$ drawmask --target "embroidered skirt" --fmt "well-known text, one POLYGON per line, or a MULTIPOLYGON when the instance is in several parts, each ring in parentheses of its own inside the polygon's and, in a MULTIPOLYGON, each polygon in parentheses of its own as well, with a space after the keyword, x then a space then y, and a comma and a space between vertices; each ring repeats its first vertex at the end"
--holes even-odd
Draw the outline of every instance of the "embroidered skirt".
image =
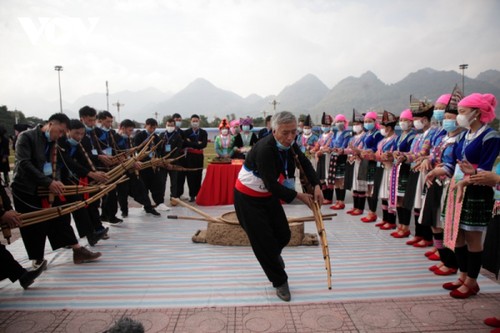
POLYGON ((488 225, 491 218, 494 201, 493 200, 493 196, 494 192, 492 188, 487 186, 473 185, 469 185, 466 190, 463 202, 460 218, 460 229, 468 231, 484 231, 488 225))
POLYGON ((351 190, 353 185, 353 177, 354 173, 355 163, 353 163, 347 162, 345 168, 344 185, 346 190, 351 190))

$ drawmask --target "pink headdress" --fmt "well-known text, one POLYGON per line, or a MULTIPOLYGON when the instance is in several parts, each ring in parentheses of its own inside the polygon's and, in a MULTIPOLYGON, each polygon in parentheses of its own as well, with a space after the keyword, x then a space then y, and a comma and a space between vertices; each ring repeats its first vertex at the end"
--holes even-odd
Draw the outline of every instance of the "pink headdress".
POLYGON ((403 111, 402 112, 400 116, 400 119, 404 119, 403 118, 408 120, 412 120, 413 122, 413 115, 410 109, 407 109, 403 111))
POLYGON ((239 120, 237 119, 235 119, 230 122, 230 126, 231 128, 237 126, 239 126, 239 120))
POLYGON ((473 93, 473 94, 467 96, 460 101, 458 105, 459 107, 478 108, 481 113, 480 121, 484 123, 489 123, 495 119, 495 108, 497 104, 497 101, 494 95, 490 94, 473 93))
POLYGON ((440 104, 448 105, 448 104, 450 101, 452 95, 450 94, 445 94, 443 95, 442 95, 436 100, 435 104, 441 103, 440 104))
POLYGON ((372 119, 376 121, 377 119, 377 113, 373 111, 369 111, 371 112, 367 112, 364 116, 366 118, 372 119))
POLYGON ((349 127, 348 126, 348 122, 349 123, 345 116, 343 114, 339 114, 337 115, 336 115, 334 119, 334 123, 340 122, 344 122, 345 128, 349 127))

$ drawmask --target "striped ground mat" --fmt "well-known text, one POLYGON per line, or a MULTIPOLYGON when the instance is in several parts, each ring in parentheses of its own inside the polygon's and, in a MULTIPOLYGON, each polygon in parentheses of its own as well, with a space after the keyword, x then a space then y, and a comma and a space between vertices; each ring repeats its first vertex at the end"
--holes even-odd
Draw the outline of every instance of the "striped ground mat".
MULTIPOLYGON (((190 240, 196 230, 206 228, 205 222, 148 217, 138 208, 130 209, 130 215, 122 225, 110 227, 110 239, 99 243, 94 249, 103 252, 102 259, 97 262, 79 265, 72 264, 72 250, 60 250, 53 252, 47 247, 48 270, 25 292, 18 284, 5 280, 0 282, 0 309, 35 309, 142 308, 196 307, 282 304, 275 295, 275 291, 267 280, 249 247, 231 247, 194 243, 190 240)), ((390 237, 388 231, 380 231, 371 224, 361 223, 358 217, 352 217, 342 212, 332 221, 327 222, 327 226, 333 271, 333 290, 327 290, 325 269, 320 246, 286 248, 283 253, 294 303, 302 303, 442 295, 446 293, 440 285, 456 277, 437 277, 426 269, 434 263, 424 258, 425 249, 415 249, 404 244, 405 240, 397 240, 390 237)), ((21 239, 7 247, 26 268, 29 264, 21 239)), ((481 276, 479 282, 483 293, 500 292, 500 286, 481 276)), ((311 213, 301 205, 286 205, 288 216, 305 216, 311 213)), ((209 215, 216 216, 232 210, 233 206, 203 207, 209 215)), ((195 215, 184 208, 176 207, 168 214, 195 215)), ((306 223, 306 232, 315 232, 314 223, 306 223)), ((333 212, 324 206, 324 213, 333 212)))

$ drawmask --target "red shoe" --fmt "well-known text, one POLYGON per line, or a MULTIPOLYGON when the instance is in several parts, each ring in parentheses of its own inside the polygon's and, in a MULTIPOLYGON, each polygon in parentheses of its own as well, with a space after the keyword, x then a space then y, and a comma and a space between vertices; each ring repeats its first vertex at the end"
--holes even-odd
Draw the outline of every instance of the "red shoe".
POLYGON ((480 289, 478 285, 477 285, 474 287, 470 287, 464 284, 463 285, 468 289, 464 292, 462 292, 457 289, 450 291, 450 296, 454 298, 463 299, 469 298, 471 296, 477 295, 480 289))
POLYGON ((358 216, 363 214, 363 211, 358 209, 356 209, 351 213, 349 213, 353 216, 358 216))
POLYGON ((336 203, 336 204, 330 207, 330 209, 337 210, 341 210, 345 208, 345 204, 341 203, 336 203))
POLYGON ((409 230, 406 231, 401 234, 398 232, 392 233, 391 236, 393 236, 395 238, 405 238, 410 236, 410 234, 411 234, 409 230))
POLYGON ((381 227, 385 224, 389 222, 387 222, 382 220, 382 221, 375 224, 374 226, 377 227, 381 227))
POLYGON ((455 274, 457 273, 457 269, 453 268, 448 268, 448 270, 447 271, 443 271, 439 268, 433 271, 435 275, 445 276, 455 274))
POLYGON ((396 224, 395 224, 388 223, 380 227, 381 230, 391 230, 396 229, 396 224))
POLYGON ((345 212, 348 214, 352 214, 356 209, 357 208, 353 208, 347 211, 345 212))
POLYGON ((436 272, 434 271, 441 269, 436 265, 432 265, 434 266, 430 266, 428 269, 429 271, 436 272))
POLYGON ((422 239, 422 237, 418 237, 416 236, 410 240, 405 243, 408 245, 412 245, 421 241, 422 239))
POLYGON ((369 223, 374 222, 377 220, 377 215, 368 215, 368 216, 361 218, 361 221, 365 223, 369 223))
POLYGON ((459 288, 464 282, 463 280, 459 279, 458 280, 459 284, 458 285, 453 282, 444 283, 442 286, 444 289, 449 290, 454 290, 459 288))
POLYGON ((486 318, 484 321, 485 324, 492 327, 496 327, 500 328, 500 319, 498 319, 494 317, 489 317, 491 318, 486 318))
POLYGON ((430 259, 428 260, 435 261, 440 261, 440 256, 438 255, 435 254, 437 253, 434 253, 426 258, 430 259))
POLYGON ((332 200, 323 200, 323 205, 325 205, 332 204, 332 200))
POLYGON ((431 250, 424 253, 426 254, 423 254, 427 257, 428 257, 434 254, 437 250, 438 249, 433 249, 435 250, 431 250))
POLYGON ((434 242, 430 241, 420 240, 422 241, 413 244, 414 247, 422 248, 425 247, 432 246, 434 242))

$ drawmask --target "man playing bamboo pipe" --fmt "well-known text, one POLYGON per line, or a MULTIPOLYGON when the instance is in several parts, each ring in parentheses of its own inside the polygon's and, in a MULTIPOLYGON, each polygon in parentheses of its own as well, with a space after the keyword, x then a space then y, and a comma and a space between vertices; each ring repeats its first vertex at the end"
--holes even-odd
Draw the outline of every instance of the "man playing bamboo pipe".
MULTIPOLYGON (((47 262, 43 261, 37 269, 28 271, 21 266, 3 244, 0 244, 0 267, 2 267, 2 271, 0 273, 0 280, 8 278, 13 282, 18 281, 23 288, 27 289, 42 272, 46 267, 47 262)), ((2 227, 13 228, 19 227, 21 223, 19 219, 19 214, 15 211, 12 208, 10 200, 3 186, 0 186, 0 223, 2 227)))
MULTIPOLYGON (((69 126, 69 120, 67 116, 61 113, 56 113, 50 117, 46 124, 21 133, 16 143, 15 172, 12 188, 15 208, 20 213, 28 213, 52 206, 57 206, 61 204, 59 196, 63 194, 64 184, 57 180, 58 170, 56 161, 57 148, 56 141, 63 136, 69 126), (52 195, 48 198, 39 196, 37 192, 39 187, 48 188, 52 195)), ((38 268, 44 261, 45 239, 49 239, 53 250, 69 246, 73 249, 73 263, 80 263, 97 259, 102 255, 98 252, 94 253, 79 245, 70 223, 70 215, 65 215, 47 221, 23 227, 20 231, 29 259, 33 260, 33 267, 38 268)))
MULTIPOLYGON (((64 166, 61 171, 61 181, 68 185, 72 185, 77 184, 86 186, 89 182, 89 178, 102 183, 106 182, 108 178, 104 172, 100 171, 93 171, 80 144, 81 140, 85 135, 85 125, 80 121, 73 118, 70 122, 70 127, 65 137, 61 138, 58 142, 60 148, 59 156, 62 160, 64 166)), ((92 219, 99 218, 99 215, 91 214, 89 207, 84 207, 72 213, 73 219, 80 237, 87 237, 90 246, 94 246, 106 233, 109 228, 96 230, 94 226, 99 225, 99 221, 92 221, 92 219)), ((74 202, 79 200, 90 198, 88 193, 83 195, 76 195, 66 196, 67 202, 74 202)))
MULTIPOLYGON (((134 200, 143 205, 146 213, 156 216, 162 215, 156 211, 152 206, 151 202, 144 184, 138 175, 138 172, 133 173, 133 171, 128 173, 129 181, 119 184, 117 188, 118 199, 123 218, 128 217, 128 195, 132 196, 134 200)), ((128 119, 124 119, 120 124, 119 133, 115 134, 115 141, 120 152, 125 152, 132 148, 131 139, 130 137, 135 127, 134 122, 128 119)), ((140 170, 141 162, 135 162, 135 170, 140 170)))
MULTIPOLYGON (((98 146, 98 140, 95 132, 96 118, 97 113, 95 109, 88 106, 84 106, 79 111, 79 116, 81 121, 85 127, 85 135, 80 142, 86 154, 86 159, 88 156, 88 163, 91 169, 96 169, 102 165, 99 159, 98 146)), ((90 203, 88 209, 88 213, 90 214, 92 222, 95 223, 94 227, 97 232, 104 231, 103 239, 107 239, 109 238, 107 230, 102 224, 99 211, 100 200, 90 203)))
POLYGON ((296 117, 290 112, 284 111, 276 114, 272 118, 272 134, 257 142, 247 156, 243 167, 239 173, 234 192, 234 203, 239 222, 247 234, 251 243, 255 255, 268 278, 277 290, 277 296, 284 301, 290 301, 291 297, 288 285, 284 262, 280 253, 290 240, 291 235, 286 216, 279 200, 290 202, 297 198, 309 206, 313 200, 321 204, 324 199, 319 184, 319 180, 311 164, 294 141, 297 127, 296 117), (314 188, 314 195, 296 192, 294 174, 296 166, 294 155, 297 154, 308 181, 314 188), (282 185, 277 181, 281 174, 285 179, 282 185))

